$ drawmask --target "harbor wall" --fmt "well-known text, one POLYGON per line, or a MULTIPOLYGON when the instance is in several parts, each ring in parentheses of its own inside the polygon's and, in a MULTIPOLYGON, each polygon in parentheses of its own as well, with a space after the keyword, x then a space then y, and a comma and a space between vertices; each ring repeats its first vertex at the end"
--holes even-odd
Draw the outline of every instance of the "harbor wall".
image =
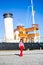
MULTIPOLYGON (((0 42, 0 50, 19 50, 19 45, 18 47, 19 43, 6 43, 2 42, 1 44, 0 42)), ((39 49, 43 49, 43 43, 24 43, 25 47, 25 50, 29 49, 32 50, 39 49)))

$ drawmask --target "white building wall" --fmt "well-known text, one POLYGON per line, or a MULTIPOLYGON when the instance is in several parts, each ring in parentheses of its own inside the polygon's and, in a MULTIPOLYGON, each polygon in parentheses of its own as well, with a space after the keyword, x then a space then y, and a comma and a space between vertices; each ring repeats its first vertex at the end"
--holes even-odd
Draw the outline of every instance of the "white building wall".
POLYGON ((14 42, 19 42, 20 40, 19 35, 19 31, 15 31, 14 34, 14 42))

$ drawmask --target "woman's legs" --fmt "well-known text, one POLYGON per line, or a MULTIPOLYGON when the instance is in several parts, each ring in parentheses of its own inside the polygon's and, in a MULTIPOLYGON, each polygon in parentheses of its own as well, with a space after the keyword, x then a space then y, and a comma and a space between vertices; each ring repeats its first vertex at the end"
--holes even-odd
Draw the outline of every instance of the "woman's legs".
POLYGON ((20 56, 23 56, 23 46, 20 46, 20 56))

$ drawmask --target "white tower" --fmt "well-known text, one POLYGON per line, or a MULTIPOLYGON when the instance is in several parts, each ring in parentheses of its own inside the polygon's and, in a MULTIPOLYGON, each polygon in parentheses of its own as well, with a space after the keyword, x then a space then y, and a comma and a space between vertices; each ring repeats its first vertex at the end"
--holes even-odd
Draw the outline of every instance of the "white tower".
POLYGON ((4 20, 5 28, 5 40, 6 42, 10 42, 14 41, 14 37, 13 26, 13 16, 12 18, 13 14, 9 13, 6 13, 2 16, 4 16, 4 20))

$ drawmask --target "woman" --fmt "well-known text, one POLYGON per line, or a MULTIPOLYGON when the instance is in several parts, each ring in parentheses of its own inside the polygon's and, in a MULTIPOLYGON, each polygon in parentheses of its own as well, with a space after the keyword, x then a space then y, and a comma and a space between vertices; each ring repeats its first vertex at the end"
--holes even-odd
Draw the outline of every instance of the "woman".
POLYGON ((19 46, 20 50, 20 54, 18 55, 23 56, 23 49, 25 49, 24 44, 22 39, 20 39, 19 46))

